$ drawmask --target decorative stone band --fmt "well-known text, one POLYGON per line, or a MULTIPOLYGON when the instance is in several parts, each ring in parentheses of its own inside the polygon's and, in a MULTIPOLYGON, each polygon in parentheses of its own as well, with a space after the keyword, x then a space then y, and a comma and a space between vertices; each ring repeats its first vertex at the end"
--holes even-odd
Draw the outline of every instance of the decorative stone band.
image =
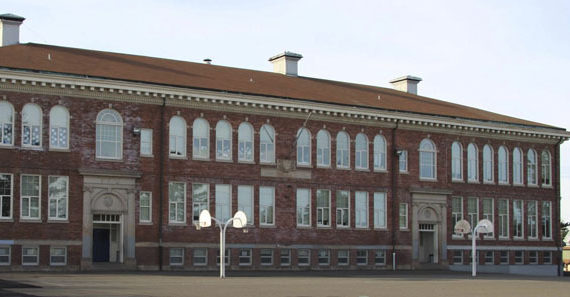
MULTIPOLYGON (((558 251, 559 249, 558 247, 536 246, 504 246, 500 245, 490 246, 481 246, 477 246, 477 250, 484 251, 494 251, 498 250, 509 251, 558 251)), ((449 250, 471 250, 473 246, 469 245, 448 245, 447 248, 449 250)))
MULTIPOLYGON (((241 244, 235 243, 226 244, 227 248, 263 248, 306 249, 375 249, 392 250, 392 245, 323 245, 299 244, 291 245, 269 244, 251 244, 245 243, 241 244)), ((197 243, 175 242, 163 242, 161 246, 168 248, 174 247, 189 248, 219 248, 219 244, 215 243, 197 243)), ((137 242, 135 247, 157 247, 160 245, 155 242, 137 242)), ((407 245, 399 245, 395 247, 398 250, 411 250, 412 247, 407 245)))

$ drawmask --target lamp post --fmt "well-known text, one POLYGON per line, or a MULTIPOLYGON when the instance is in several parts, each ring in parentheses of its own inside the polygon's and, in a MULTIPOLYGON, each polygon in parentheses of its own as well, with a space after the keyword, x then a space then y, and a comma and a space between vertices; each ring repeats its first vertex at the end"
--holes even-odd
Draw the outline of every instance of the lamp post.
POLYGON ((205 209, 200 212, 199 221, 197 228, 198 230, 202 227, 210 227, 212 220, 216 222, 220 229, 220 251, 219 249, 220 257, 220 278, 225 278, 225 237, 227 226, 231 223, 234 228, 243 228, 247 223, 247 218, 246 214, 242 211, 237 211, 232 218, 228 219, 225 223, 221 220, 211 216, 208 210, 205 209))
POLYGON ((476 249, 476 240, 480 233, 486 234, 488 233, 492 233, 494 229, 493 223, 486 219, 482 219, 473 229, 472 234, 472 276, 475 277, 477 273, 477 267, 476 258, 477 260, 476 254, 477 256, 476 249))

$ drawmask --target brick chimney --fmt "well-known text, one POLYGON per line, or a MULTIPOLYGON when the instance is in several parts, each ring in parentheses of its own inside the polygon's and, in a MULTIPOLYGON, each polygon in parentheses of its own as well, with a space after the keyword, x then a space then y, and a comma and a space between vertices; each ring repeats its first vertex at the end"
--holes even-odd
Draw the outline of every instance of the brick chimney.
POLYGON ((418 83, 423 80, 421 78, 408 75, 406 76, 400 77, 393 80, 389 82, 394 86, 394 89, 412 94, 417 95, 417 87, 418 83))
POLYGON ((25 18, 13 14, 4 14, 0 15, 0 46, 6 46, 15 44, 19 44, 19 28, 25 19, 25 18))
POLYGON ((273 72, 284 74, 290 76, 298 76, 298 62, 302 57, 302 55, 293 52, 285 51, 285 52, 274 56, 268 59, 273 65, 273 72))

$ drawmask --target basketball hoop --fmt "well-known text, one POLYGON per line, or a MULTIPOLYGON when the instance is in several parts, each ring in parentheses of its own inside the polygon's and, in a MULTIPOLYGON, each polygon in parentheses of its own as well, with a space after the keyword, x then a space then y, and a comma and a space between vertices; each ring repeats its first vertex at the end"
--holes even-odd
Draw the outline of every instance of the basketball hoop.
POLYGON ((459 235, 463 236, 465 234, 470 234, 471 232, 471 228, 470 223, 466 220, 461 220, 457 222, 454 227, 454 232, 459 235))

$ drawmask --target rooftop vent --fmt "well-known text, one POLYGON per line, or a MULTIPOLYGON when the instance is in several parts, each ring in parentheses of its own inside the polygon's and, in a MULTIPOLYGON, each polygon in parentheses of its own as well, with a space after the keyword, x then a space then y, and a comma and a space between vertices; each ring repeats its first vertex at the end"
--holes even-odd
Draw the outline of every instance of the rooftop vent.
POLYGON ((286 51, 270 58, 269 57, 269 61, 273 63, 273 72, 284 74, 290 76, 298 76, 298 62, 302 57, 302 55, 292 52, 286 51))
POLYGON ((19 28, 25 19, 25 18, 12 14, 2 14, 0 17, 0 42, 1 42, 0 46, 6 46, 20 43, 19 42, 19 28))
POLYGON ((412 94, 417 95, 417 86, 420 81, 422 81, 422 79, 418 77, 408 75, 406 76, 400 77, 393 80, 389 82, 394 86, 394 89, 412 94))

